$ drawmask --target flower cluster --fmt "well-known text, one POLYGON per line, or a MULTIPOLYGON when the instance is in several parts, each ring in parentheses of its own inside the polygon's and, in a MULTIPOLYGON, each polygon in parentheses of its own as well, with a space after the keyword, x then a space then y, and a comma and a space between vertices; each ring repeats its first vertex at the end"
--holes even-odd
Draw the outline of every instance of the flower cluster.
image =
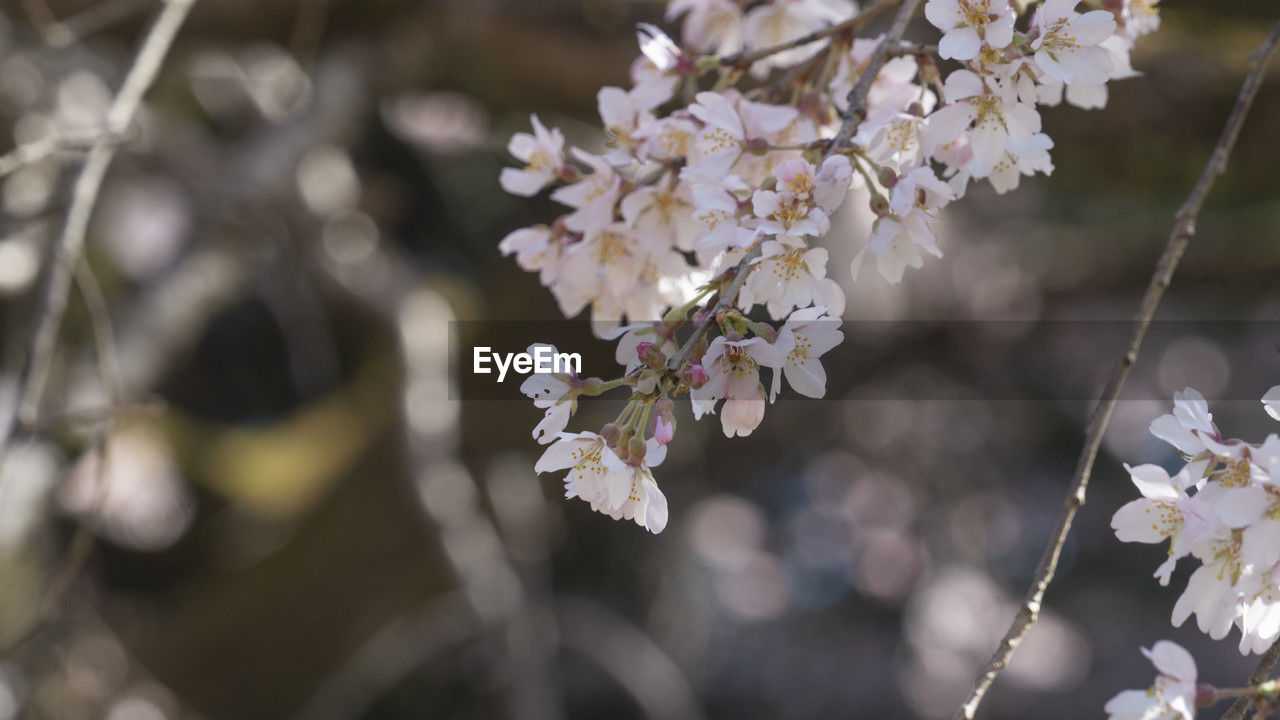
MULTIPOLYGON (((1215 639, 1222 639, 1235 627, 1241 631, 1240 653, 1262 653, 1280 638, 1280 434, 1271 433, 1260 445, 1223 437, 1202 395, 1189 387, 1175 394, 1173 411, 1151 422, 1151 433, 1172 445, 1186 461, 1173 475, 1158 465, 1126 466, 1142 497, 1119 508, 1111 522, 1120 541, 1150 543, 1169 541, 1168 557, 1154 573, 1162 585, 1168 585, 1178 561, 1189 557, 1198 564, 1173 608, 1172 623, 1178 627, 1194 614, 1199 629, 1215 639)), ((1195 665, 1180 647, 1177 652, 1165 651, 1163 661, 1153 657, 1163 675, 1141 701, 1133 690, 1122 693, 1106 706, 1114 718, 1194 717, 1195 665)), ((1261 401, 1267 413, 1280 421, 1280 385, 1266 392, 1261 401)))
POLYGON ((616 382, 568 380, 560 395, 539 397, 548 414, 534 435, 551 446, 539 469, 572 467, 567 490, 606 513, 633 518, 655 532, 663 524, 640 509, 647 497, 661 497, 648 470, 655 462, 640 447, 674 433, 673 400, 687 395, 697 418, 718 411, 725 435, 746 435, 758 426, 784 381, 801 394, 818 397, 826 391, 819 357, 843 339, 836 325, 845 305, 844 291, 828 271, 828 253, 814 243, 831 231, 833 215, 854 191, 878 218, 850 268, 855 279, 865 261, 892 283, 929 255, 942 255, 933 228, 938 212, 977 180, 988 180, 1000 193, 1016 187, 1021 176, 1053 170, 1036 105, 1067 101, 1086 108, 1105 104, 1107 80, 1131 75, 1127 56, 1136 37, 1155 28, 1150 0, 1129 0, 1110 10, 1077 11, 1078 0, 1048 0, 1033 10, 1007 0, 927 0, 923 14, 943 34, 936 47, 911 45, 886 36, 855 38, 862 24, 851 0, 673 0, 667 18, 682 21, 681 45, 652 25, 639 26, 640 56, 631 67, 631 88, 603 87, 596 98, 605 142, 593 152, 567 146, 563 133, 532 118, 533 133, 515 133, 508 151, 522 166, 503 169, 500 184, 511 193, 528 197, 545 191, 567 211, 549 223, 515 230, 499 246, 550 289, 566 317, 589 309, 597 334, 618 341, 618 362, 627 369, 616 382), (561 434, 586 387, 627 387, 633 397, 617 421, 591 437, 561 434), (631 486, 609 475, 614 464, 631 469, 631 486), (749 319, 756 305, 768 321, 749 319), (939 65, 958 65, 944 78, 939 65))

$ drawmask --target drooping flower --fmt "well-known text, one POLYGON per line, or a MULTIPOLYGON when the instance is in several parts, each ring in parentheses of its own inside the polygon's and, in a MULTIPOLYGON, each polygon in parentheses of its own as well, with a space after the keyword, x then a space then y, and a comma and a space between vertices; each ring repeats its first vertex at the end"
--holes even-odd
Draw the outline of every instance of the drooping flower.
POLYGON ((507 149, 513 157, 526 163, 524 168, 504 168, 499 175, 500 186, 507 192, 525 197, 534 195, 553 181, 559 174, 564 162, 564 137, 559 129, 548 130, 540 121, 537 115, 531 115, 531 121, 534 131, 533 135, 521 132, 513 134, 507 149))
POLYGON ((816 306, 797 310, 790 315, 779 332, 774 345, 783 359, 781 369, 774 372, 770 397, 771 401, 778 395, 784 375, 789 386, 802 395, 813 398, 822 398, 825 394, 827 376, 820 360, 821 356, 839 344, 844 339, 837 320, 830 316, 826 307, 816 306))
POLYGON ((724 400, 720 413, 723 432, 728 437, 749 435, 763 419, 766 397, 760 378, 761 365, 777 370, 783 359, 776 349, 762 338, 731 340, 722 335, 710 343, 701 363, 709 374, 707 383, 690 394, 695 418, 714 411, 717 401, 724 400))
POLYGON ((1079 82, 1089 85, 1100 85, 1107 80, 1113 67, 1109 53, 1098 45, 1114 33, 1116 26, 1113 14, 1105 10, 1095 10, 1080 15, 1074 9, 1080 0, 1046 0, 1035 15, 1034 26, 1040 33, 1031 44, 1036 63, 1046 75, 1069 85, 1079 82))
POLYGON ((629 496, 631 489, 631 469, 608 446, 603 437, 593 432, 567 433, 562 432, 543 454, 535 465, 535 472, 539 473, 569 470, 564 479, 567 498, 579 497, 590 504, 593 510, 607 513, 619 509, 629 496))
POLYGON ((1143 648, 1142 652, 1153 664, 1159 673, 1152 685, 1146 690, 1125 690, 1111 699, 1104 707, 1111 720, 1193 720, 1195 716, 1197 685, 1197 669, 1193 656, 1173 641, 1161 640, 1150 649, 1143 648))
POLYGON ((1000 49, 1007 47, 1012 40, 1016 16, 1007 0, 928 0, 925 6, 925 14, 928 21, 945 33, 937 46, 940 57, 964 61, 971 60, 976 57, 984 44, 991 48, 1000 49))

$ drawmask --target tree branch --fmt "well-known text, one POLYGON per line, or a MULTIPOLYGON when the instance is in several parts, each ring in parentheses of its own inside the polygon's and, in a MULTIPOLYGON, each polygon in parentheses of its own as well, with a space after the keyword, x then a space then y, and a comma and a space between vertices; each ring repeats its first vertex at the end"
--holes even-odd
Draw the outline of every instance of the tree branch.
POLYGON ((1085 493, 1095 459, 1123 385, 1136 359, 1146 331, 1177 266, 1195 231, 1196 218, 1215 180, 1225 172, 1227 161, 1251 105, 1257 93, 1268 62, 1280 43, 1280 24, 1277 24, 1264 42, 1250 57, 1250 69, 1212 155, 1191 192, 1176 214, 1174 226, 1148 285, 1133 323, 1130 340, 1124 353, 1116 362, 1086 431, 1085 440, 1062 512, 1017 614, 996 650, 977 679, 974 689, 955 715, 956 720, 972 720, 981 701, 1028 631, 1038 618, 1044 593, 1054 576, 1059 556, 1069 533, 1075 514, 1085 501, 1085 493))
POLYGON ((902 2, 902 0, 882 0, 876 4, 857 14, 841 22, 821 29, 792 40, 752 51, 745 50, 721 57, 719 62, 722 67, 748 67, 760 60, 773 55, 807 45, 817 41, 843 33, 854 33, 863 27, 886 10, 902 2))
MULTIPOLYGON (((1268 649, 1249 678, 1247 683, 1248 687, 1254 687, 1268 680, 1273 670, 1280 658, 1280 639, 1268 649)), ((1243 720, 1245 714, 1254 702, 1254 697, 1241 697, 1233 704, 1223 716, 1221 720, 1243 720)))
POLYGON ((166 0, 166 4, 149 30, 106 116, 104 132, 94 141, 74 185, 71 202, 64 225, 46 265, 43 292, 17 379, 15 394, 10 404, 0 410, 0 463, 7 453, 20 415, 32 412, 37 405, 52 362, 52 358, 71 287, 73 273, 82 251, 88 224, 106 173, 115 155, 116 145, 114 138, 121 136, 134 121, 143 96, 153 83, 179 29, 188 15, 194 0, 166 0))

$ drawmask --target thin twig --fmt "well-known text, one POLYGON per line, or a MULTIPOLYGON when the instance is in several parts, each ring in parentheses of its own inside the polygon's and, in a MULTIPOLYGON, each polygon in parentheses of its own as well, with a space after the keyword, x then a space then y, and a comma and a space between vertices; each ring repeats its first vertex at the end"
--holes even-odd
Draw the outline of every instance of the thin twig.
POLYGON ((1084 443, 1062 512, 1017 614, 993 655, 977 679, 973 691, 955 715, 956 720, 971 720, 984 696, 1038 617, 1044 593, 1054 576, 1058 560, 1076 513, 1085 501, 1085 494, 1091 471, 1120 392, 1130 370, 1136 361, 1144 336, 1177 266, 1195 231, 1196 218, 1214 181, 1225 172, 1227 161, 1251 105, 1259 89, 1266 66, 1280 42, 1280 24, 1277 24, 1264 42, 1250 57, 1250 70, 1240 90, 1237 100, 1209 161, 1189 195, 1177 213, 1170 236, 1148 284, 1133 324, 1128 346, 1116 363, 1087 428, 1084 443))
MULTIPOLYGON (((874 78, 886 61, 890 48, 897 46, 918 5, 919 0, 883 0, 870 9, 839 24, 847 25, 890 6, 902 2, 899 12, 849 95, 849 112, 836 137, 828 146, 819 165, 847 143, 857 125, 855 108, 864 109, 874 78)), ((735 275, 728 288, 720 294, 719 301, 713 309, 707 313, 691 335, 667 363, 668 370, 679 372, 695 344, 707 331, 719 312, 734 306, 737 295, 746 279, 748 266, 759 256, 764 241, 760 241, 729 271, 735 275)))
MULTIPOLYGON (((1280 639, 1269 648, 1248 680, 1247 685, 1251 687, 1259 685, 1269 679, 1271 674, 1280 658, 1280 639)), ((1241 697, 1233 704, 1223 716, 1221 720, 1243 720, 1245 714, 1253 703, 1254 697, 1241 697)))
MULTIPOLYGON (((83 134, 55 134, 21 145, 0 157, 0 177, 6 176, 24 166, 36 164, 65 152, 90 149, 101 139, 102 133, 83 134)), ((114 141, 120 138, 109 138, 114 141)))
POLYGON ((836 150, 848 144, 860 123, 865 120, 867 100, 872 85, 880 70, 890 57, 891 50, 899 46, 902 36, 918 5, 920 0, 905 0, 889 29, 860 74, 856 83, 849 93, 847 107, 842 124, 830 147, 836 150))
MULTIPOLYGON (((80 519, 66 553, 49 583, 28 623, 10 639, 0 646, 0 653, 7 654, 30 639, 46 624, 58 616, 65 595, 87 561, 91 550, 93 537, 100 523, 102 510, 109 495, 108 465, 110 461, 109 450, 114 415, 109 414, 95 441, 96 463, 94 475, 95 489, 89 508, 80 519)), ((114 335, 109 308, 100 286, 84 258, 76 266, 75 279, 90 317, 99 376, 112 406, 123 406, 124 392, 114 342, 114 335)))
POLYGON ((882 0, 879 3, 839 23, 815 31, 795 39, 752 51, 743 50, 720 58, 720 65, 724 67, 740 67, 745 68, 764 58, 809 44, 842 33, 852 34, 863 27, 886 10, 902 2, 902 0, 882 0))
POLYGON ((147 34, 106 116, 105 131, 92 146, 76 181, 65 223, 46 265, 43 292, 17 379, 15 394, 0 416, 0 462, 7 453, 20 413, 29 413, 36 407, 48 374, 72 283, 72 274, 83 248, 87 227, 106 173, 115 155, 116 147, 112 139, 124 133, 132 123, 144 95, 153 83, 179 29, 188 15, 194 0, 168 0, 147 34))

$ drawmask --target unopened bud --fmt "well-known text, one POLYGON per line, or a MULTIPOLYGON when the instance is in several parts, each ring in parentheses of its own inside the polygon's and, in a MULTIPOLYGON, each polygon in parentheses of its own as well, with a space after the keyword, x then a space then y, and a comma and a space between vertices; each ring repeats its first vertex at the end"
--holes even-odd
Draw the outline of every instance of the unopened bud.
POLYGON ((898 183, 898 175, 890 168, 886 167, 882 167, 877 174, 877 179, 880 184, 886 188, 892 188, 898 183))
POLYGON ((691 389, 696 390, 704 386, 709 380, 709 376, 705 368, 699 364, 692 364, 686 371, 681 381, 691 389))
POLYGON ((600 435, 608 445, 613 445, 618 439, 621 433, 619 426, 612 422, 604 425, 600 432, 600 435))
POLYGON ((634 464, 642 462, 647 453, 647 449, 645 441, 640 436, 634 436, 629 440, 628 447, 628 457, 624 459, 634 464))
POLYGON ((675 402, 669 397, 664 395, 655 402, 654 409, 659 418, 670 418, 674 415, 675 409, 675 402))
POLYGON ((661 367, 665 360, 665 356, 656 344, 650 342, 645 341, 638 343, 636 348, 637 356, 643 364, 649 367, 661 367))
POLYGON ((922 104, 918 102, 912 102, 907 109, 907 113, 919 117, 923 117, 925 113, 922 104))
POLYGON ((656 419, 653 437, 659 445, 665 445, 673 439, 675 430, 675 426, 673 421, 661 416, 656 419))
POLYGON ((1209 684, 1201 683, 1196 685, 1195 700, 1195 705, 1202 708, 1211 706, 1216 703, 1217 699, 1216 694, 1216 688, 1209 684))
POLYGON ((873 195, 870 201, 870 208, 877 217, 884 217, 890 214, 889 204, 887 199, 881 195, 873 195))

